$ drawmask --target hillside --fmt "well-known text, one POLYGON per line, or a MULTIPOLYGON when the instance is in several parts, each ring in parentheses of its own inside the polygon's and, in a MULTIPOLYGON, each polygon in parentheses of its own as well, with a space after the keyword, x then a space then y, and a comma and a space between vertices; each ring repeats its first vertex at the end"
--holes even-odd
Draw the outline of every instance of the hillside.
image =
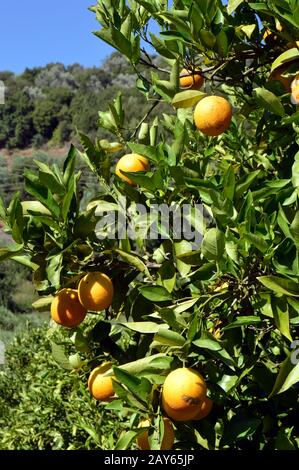
POLYGON ((104 62, 101 67, 85 68, 77 63, 67 67, 60 63, 52 63, 45 66, 25 70, 23 74, 16 75, 8 71, 0 71, 0 79, 5 83, 5 104, 0 106, 0 149, 22 149, 30 147, 40 148, 46 144, 50 147, 58 147, 71 140, 75 137, 77 129, 93 137, 97 135, 102 138, 108 137, 104 131, 99 132, 97 127, 98 115, 99 110, 105 111, 118 91, 122 91, 126 112, 126 130, 130 133, 135 127, 149 106, 138 91, 136 85, 136 78, 128 62, 120 54, 115 53, 104 62))

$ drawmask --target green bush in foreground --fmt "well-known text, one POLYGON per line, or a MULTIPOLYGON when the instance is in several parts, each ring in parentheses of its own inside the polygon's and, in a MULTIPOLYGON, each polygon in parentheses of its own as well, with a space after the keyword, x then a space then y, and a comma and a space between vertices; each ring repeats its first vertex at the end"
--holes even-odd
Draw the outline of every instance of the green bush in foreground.
POLYGON ((5 352, 5 365, 0 367, 0 450, 22 450, 37 449, 41 450, 58 449, 105 449, 114 447, 121 428, 126 427, 121 422, 120 416, 116 417, 112 415, 112 411, 102 411, 90 397, 77 372, 66 371, 58 367, 51 355, 50 343, 46 337, 48 326, 34 329, 29 328, 15 339, 5 352))

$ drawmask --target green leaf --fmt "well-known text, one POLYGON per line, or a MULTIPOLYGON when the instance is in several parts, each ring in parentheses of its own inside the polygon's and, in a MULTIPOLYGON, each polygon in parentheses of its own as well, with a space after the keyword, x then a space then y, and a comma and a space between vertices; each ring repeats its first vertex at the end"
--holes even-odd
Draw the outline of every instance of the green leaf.
POLYGON ((186 277, 189 273, 191 269, 191 266, 183 261, 180 257, 182 255, 191 251, 192 249, 192 244, 186 240, 182 240, 182 241, 173 243, 173 246, 176 258, 176 265, 179 272, 182 277, 186 277))
POLYGON ((180 302, 174 305, 170 305, 170 306, 166 308, 172 309, 175 314, 179 314, 184 312, 190 309, 191 308, 198 302, 199 298, 200 297, 195 297, 195 298, 185 301, 180 302))
POLYGON ((279 55, 273 63, 271 68, 271 72, 278 68, 279 67, 283 64, 294 61, 295 60, 299 60, 299 52, 298 48, 292 48, 279 55))
POLYGON ((299 187, 299 152, 298 152, 295 157, 295 161, 292 167, 292 183, 294 187, 295 188, 299 187))
POLYGON ((76 187, 76 178, 74 174, 73 177, 70 178, 67 191, 63 199, 62 208, 62 216, 64 221, 67 221, 68 215, 72 200, 75 195, 76 187))
POLYGON ((132 443, 136 440, 137 436, 143 433, 145 431, 141 429, 137 429, 135 430, 131 430, 126 432, 121 435, 115 446, 115 450, 117 451, 122 450, 126 450, 130 448, 132 443))
POLYGON ((211 334, 210 337, 203 337, 197 340, 193 341, 194 342, 192 343, 201 348, 209 350, 210 354, 218 360, 219 360, 224 363, 234 371, 236 365, 234 360, 229 354, 217 341, 211 334))
POLYGON ((129 147, 133 152, 146 157, 150 160, 154 162, 157 162, 157 151, 156 147, 149 146, 141 144, 138 144, 129 142, 127 143, 129 147))
POLYGON ((4 261, 7 259, 13 258, 12 257, 22 253, 23 251, 23 245, 16 245, 14 249, 6 248, 0 248, 0 261, 4 261))
POLYGON ((193 341, 193 345, 194 344, 198 347, 211 350, 212 351, 219 351, 223 348, 222 347, 215 339, 209 338, 203 338, 205 337, 198 339, 193 341))
POLYGON ((288 308, 288 304, 286 298, 282 297, 284 298, 272 298, 271 302, 274 319, 276 325, 279 330, 283 336, 284 336, 290 341, 292 341, 292 338, 290 332, 289 313, 288 308))
POLYGON ((147 299, 153 302, 157 302, 168 301, 172 298, 168 291, 165 288, 161 286, 145 286, 139 288, 140 293, 147 299))
MULTIPOLYGON (((188 20, 188 11, 184 10, 177 10, 173 9, 173 10, 164 11, 158 15, 159 17, 171 25, 175 26, 175 29, 183 35, 187 40, 190 39, 191 41, 190 31, 190 27, 187 20, 188 20)), ((174 28, 173 27, 170 29, 174 31, 174 28)))
POLYGON ((240 262, 239 261, 238 250, 238 246, 236 242, 232 239, 233 240, 226 240, 225 243, 225 250, 228 256, 236 263, 240 262))
POLYGON ((242 25, 240 28, 242 32, 244 32, 248 39, 250 39, 253 33, 256 28, 256 24, 252 24, 248 25, 242 25))
POLYGON ((55 343, 51 341, 51 346, 53 359, 64 369, 69 370, 73 369, 72 368, 69 363, 69 359, 65 353, 64 347, 55 343))
POLYGON ((233 416, 233 417, 225 428, 223 434, 221 441, 221 446, 224 445, 231 444, 238 440, 247 438, 255 433, 258 427, 261 423, 261 420, 258 418, 243 418, 239 416, 233 416))
POLYGON ((157 274, 157 283, 163 286, 170 294, 173 290, 176 282, 176 272, 172 260, 168 260, 163 263, 157 274))
POLYGON ((54 297, 51 295, 47 295, 49 296, 39 298, 39 299, 32 303, 32 308, 40 312, 49 312, 50 308, 52 302, 54 297))
POLYGON ((60 206, 54 198, 50 190, 40 183, 38 175, 30 170, 26 170, 24 173, 25 185, 25 190, 34 197, 45 206, 46 206, 53 215, 58 219, 60 215, 60 206))
POLYGON ((202 43, 206 48, 213 48, 216 42, 216 38, 214 34, 209 30, 201 29, 199 32, 199 36, 202 43))
POLYGON ((237 328, 243 326, 251 325, 254 324, 259 323, 263 320, 260 317, 256 316, 239 316, 231 323, 223 328, 223 330, 229 330, 227 329, 237 328))
POLYGON ((254 91, 255 96, 258 103, 261 107, 275 114, 280 116, 284 116, 285 112, 284 108, 279 99, 275 94, 264 88, 260 87, 261 88, 255 88, 254 91))
POLYGON ((186 90, 176 94, 172 100, 172 105, 176 108, 188 108, 192 107, 208 94, 195 90, 186 90))
POLYGON ((78 417, 78 428, 84 430, 94 441, 98 446, 99 444, 99 434, 97 430, 89 424, 85 423, 83 420, 78 417))
POLYGON ((250 233, 244 233, 243 237, 247 240, 258 249, 261 253, 265 253, 267 251, 268 247, 267 242, 259 235, 254 234, 250 233))
MULTIPOLYGON (((84 150, 84 152, 77 151, 86 164, 95 174, 99 175, 100 166, 102 161, 105 157, 105 153, 103 149, 96 148, 89 138, 89 137, 82 133, 83 132, 78 132, 78 136, 81 144, 84 150)), ((103 127, 108 129, 113 132, 116 128, 116 124, 111 122, 111 112, 103 113, 100 114, 108 115, 109 119, 110 127, 105 127, 103 122, 103 127)))
POLYGON ((62 229, 58 223, 52 217, 35 215, 34 218, 34 222, 40 222, 40 223, 52 228, 56 231, 60 233, 62 233, 62 229))
POLYGON ((69 182, 75 172, 76 156, 76 149, 72 143, 71 145, 68 154, 68 155, 64 162, 63 169, 63 181, 67 188, 69 183, 69 182))
POLYGON ((126 262, 140 271, 140 272, 145 273, 146 276, 151 277, 147 267, 138 255, 132 253, 128 253, 122 250, 118 249, 113 249, 113 252, 117 254, 126 262))
MULTIPOLYGON (((132 362, 121 365, 119 368, 126 371, 135 376, 144 376, 148 374, 168 372, 171 368, 173 360, 173 357, 169 357, 164 354, 166 353, 160 353, 154 355, 145 357, 132 362)), ((106 375, 113 375, 113 370, 111 369, 104 374, 106 375)))
POLYGON ((48 278, 51 283, 56 289, 60 288, 60 275, 62 268, 63 259, 63 255, 64 254, 60 253, 58 254, 53 256, 49 259, 48 264, 46 270, 48 277, 48 278))
POLYGON ((251 185, 258 177, 261 173, 261 170, 258 170, 251 172, 247 175, 247 174, 242 178, 240 179, 238 185, 237 183, 235 193, 236 199, 237 199, 241 198, 251 185))
POLYGON ((153 45, 157 52, 164 57, 169 59, 173 59, 177 57, 177 53, 174 52, 169 49, 166 44, 165 41, 162 40, 155 35, 150 32, 149 32, 153 45))
POLYGON ((131 393, 139 400, 147 404, 149 394, 151 393, 152 385, 149 380, 143 377, 139 378, 122 369, 118 367, 113 367, 114 374, 116 378, 121 384, 126 386, 131 393))
POLYGON ((21 203, 23 211, 23 215, 28 215, 32 214, 33 215, 37 214, 40 215, 40 214, 47 215, 51 215, 51 212, 42 204, 38 201, 21 201, 21 203))
POLYGON ((231 15, 243 2, 244 4, 244 0, 230 0, 228 1, 227 10, 228 14, 231 15))
POLYGON ((11 233, 14 241, 20 244, 23 242, 24 220, 22 206, 20 200, 20 195, 18 191, 13 197, 8 207, 7 211, 9 218, 9 224, 11 228, 11 233))
POLYGON ((234 170, 232 165, 230 165, 227 171, 224 176, 223 185, 223 191, 224 197, 232 201, 233 201, 235 189, 235 177, 234 170))
POLYGON ((183 336, 173 331, 164 329, 159 329, 157 333, 156 333, 154 337, 154 341, 163 344, 170 346, 174 346, 181 347, 185 344, 186 340, 183 336))
MULTIPOLYGON (((61 195, 64 193, 65 189, 62 183, 57 178, 55 174, 48 167, 47 171, 39 171, 39 182, 43 185, 47 187, 51 192, 56 194, 61 195)), ((41 162, 35 161, 40 167, 41 163, 41 162)))
POLYGON ((161 328, 163 326, 168 329, 168 325, 161 325, 153 322, 145 321, 143 322, 119 322, 119 324, 133 331, 135 331, 142 334, 153 334, 158 332, 161 328))
POLYGON ((94 32, 95 35, 117 50, 130 59, 132 56, 132 48, 131 41, 124 36, 121 32, 112 25, 111 24, 109 29, 104 28, 99 31, 94 32))
POLYGON ((202 243, 201 250, 204 257, 209 261, 219 261, 223 255, 225 246, 225 238, 224 233, 217 228, 210 228, 205 234, 202 243))
POLYGON ((38 264, 35 263, 31 261, 30 257, 26 255, 15 255, 11 257, 12 260, 22 265, 27 267, 33 271, 35 271, 39 268, 38 264))
POLYGON ((190 276, 193 281, 198 280, 208 280, 212 278, 215 274, 217 272, 217 268, 215 263, 213 262, 207 262, 209 263, 205 263, 191 275, 190 276))
POLYGON ((224 374, 219 382, 216 383, 227 393, 232 389, 234 388, 238 381, 239 377, 235 375, 228 375, 224 374))
MULTIPOLYGON (((286 391, 290 388, 295 384, 299 382, 299 361, 295 364, 291 361, 293 360, 292 356, 293 352, 284 361, 281 366, 273 388, 269 396, 270 399, 273 395, 282 393, 286 391)), ((298 352, 297 355, 298 358, 298 352)))
POLYGON ((105 406, 105 410, 112 410, 118 412, 122 412, 124 407, 122 400, 118 399, 114 399, 113 401, 109 403, 105 406))
POLYGON ((202 261, 201 251, 199 250, 194 250, 192 251, 191 251, 179 254, 176 255, 177 260, 181 260, 185 264, 193 266, 201 265, 203 260, 202 261))
POLYGON ((217 44, 217 50, 219 54, 223 57, 226 57, 228 53, 228 46, 229 46, 228 42, 228 38, 226 33, 223 29, 217 34, 216 38, 217 44))
POLYGON ((284 294, 295 297, 299 297, 299 283, 295 283, 295 282, 288 279, 279 277, 271 276, 264 276, 260 277, 256 277, 264 286, 278 294, 284 294))
POLYGON ((154 193, 156 189, 154 179, 154 175, 151 176, 143 174, 146 172, 129 172, 121 170, 120 169, 121 174, 125 175, 126 176, 136 184, 152 193, 154 193))

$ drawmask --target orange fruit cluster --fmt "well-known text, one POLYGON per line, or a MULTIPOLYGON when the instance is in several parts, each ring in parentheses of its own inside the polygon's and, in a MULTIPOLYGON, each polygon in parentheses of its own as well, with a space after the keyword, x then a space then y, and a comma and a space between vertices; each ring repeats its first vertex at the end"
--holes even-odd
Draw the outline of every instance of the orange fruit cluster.
POLYGON ((51 318, 57 323, 63 326, 71 328, 78 326, 84 319, 88 310, 97 311, 101 311, 107 308, 112 304, 114 292, 113 284, 111 280, 106 274, 99 272, 90 272, 81 279, 78 288, 78 290, 74 289, 65 288, 59 291, 54 298, 51 304, 51 318))
POLYGON ((204 418, 210 413, 212 406, 212 402, 207 396, 207 387, 204 379, 200 373, 190 368, 178 368, 170 373, 165 380, 162 391, 162 406, 167 415, 175 421, 180 421, 199 420, 204 418))

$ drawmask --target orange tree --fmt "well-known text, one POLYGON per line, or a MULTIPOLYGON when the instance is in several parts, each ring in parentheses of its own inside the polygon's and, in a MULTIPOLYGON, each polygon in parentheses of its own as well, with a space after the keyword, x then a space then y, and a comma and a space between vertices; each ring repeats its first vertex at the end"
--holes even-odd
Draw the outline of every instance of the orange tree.
MULTIPOLYGON (((99 111, 99 125, 115 136, 109 141, 93 141, 79 132, 82 148, 77 150, 72 146, 62 169, 37 162, 37 170, 24 172, 26 190, 33 200, 22 202, 17 193, 7 208, 1 203, 1 217, 15 244, 1 250, 1 260, 11 258, 32 268, 34 284, 40 296, 34 308, 53 310, 53 296, 63 289, 76 289, 85 274, 101 272, 113 281, 113 289, 104 293, 108 297, 114 292, 105 311, 89 311, 81 324, 74 328, 52 325, 50 329, 65 328, 65 340, 62 344, 52 343, 54 357, 66 371, 76 370, 86 388, 91 371, 97 367, 98 386, 108 401, 98 405, 128 418, 131 430, 120 436, 116 449, 129 449, 144 432, 152 449, 159 449, 164 437, 164 415, 169 414, 175 431, 174 447, 178 449, 297 449, 299 444, 298 403, 299 366, 295 343, 299 321, 299 168, 296 76, 299 71, 299 52, 296 42, 299 24, 299 8, 296 0, 274 0, 254 2, 230 0, 226 6, 219 0, 174 0, 170 6, 166 0, 100 0, 92 9, 102 28, 95 34, 126 57, 136 72, 136 86, 149 102, 143 119, 135 129, 126 128, 126 113, 119 93, 107 111, 99 111), (84 207, 78 185, 80 175, 76 170, 76 158, 82 158, 99 180, 98 195, 84 207), (190 232, 178 231, 178 217, 169 222, 162 209, 189 207, 183 219, 190 232), (150 113, 162 103, 165 112, 153 120, 150 113), (119 165, 115 176, 115 161, 126 154, 133 154, 119 165), (112 377, 108 389, 102 390, 105 376, 112 377), (190 233, 203 236, 200 244, 191 239, 190 233), (185 367, 195 379, 183 380, 185 367), (118 224, 113 223, 113 214, 118 216, 118 224), (162 386, 167 376, 167 390, 162 386), (177 375, 168 375, 178 368, 177 375)), ((87 285, 83 293, 94 300, 105 285, 87 285)), ((70 314, 71 306, 61 305, 57 296, 55 302, 60 319, 70 314)), ((75 292, 71 297, 79 308, 75 292)))

